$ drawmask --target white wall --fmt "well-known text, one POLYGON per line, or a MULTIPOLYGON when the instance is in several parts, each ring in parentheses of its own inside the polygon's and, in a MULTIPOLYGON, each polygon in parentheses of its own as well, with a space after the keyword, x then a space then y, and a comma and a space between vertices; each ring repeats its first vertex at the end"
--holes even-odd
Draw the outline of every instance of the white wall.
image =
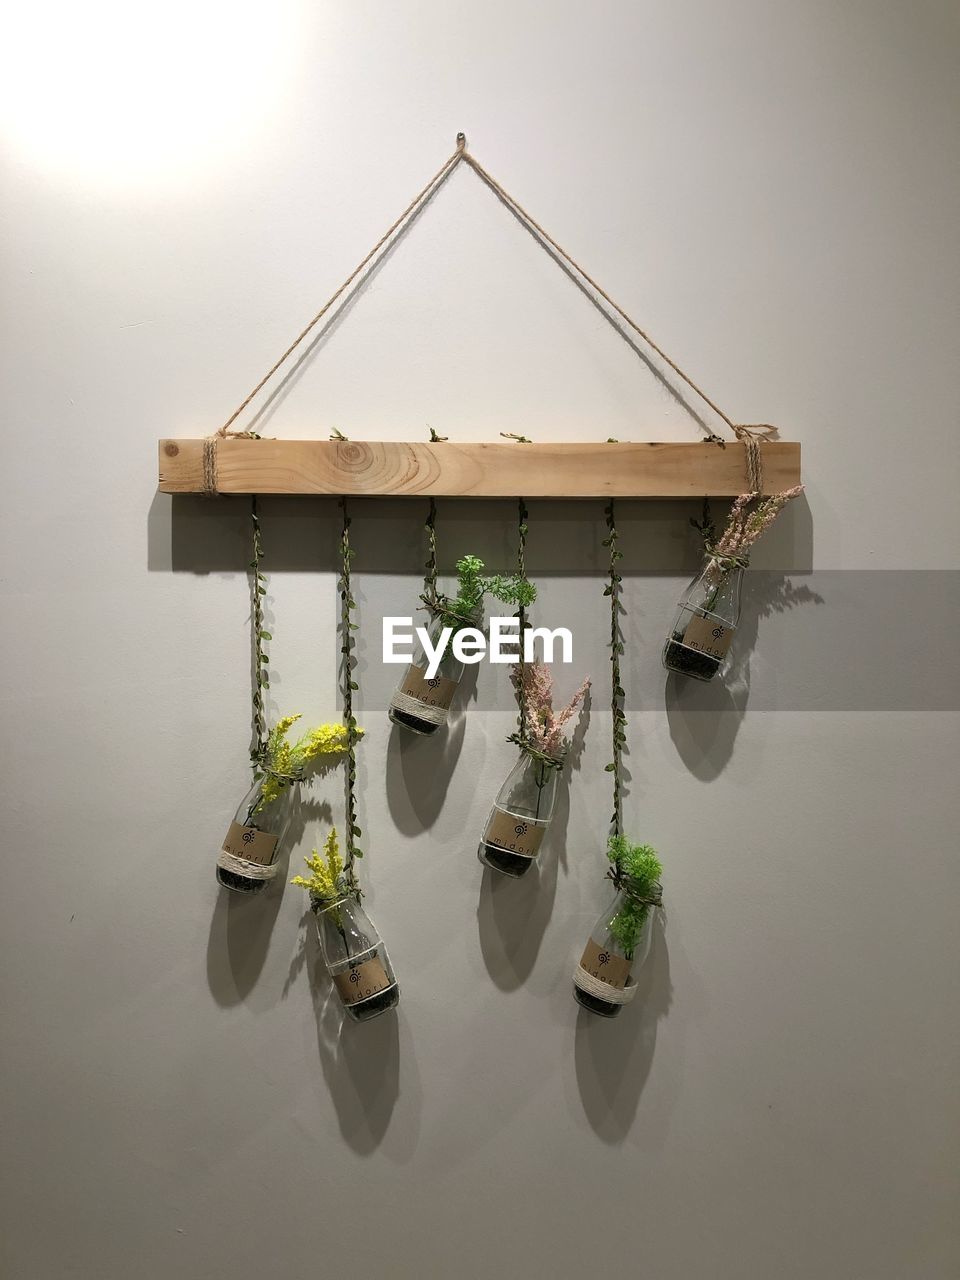
MULTIPOLYGON (((3 1274, 11 1280, 337 1275, 496 1277, 647 1275, 663 1280, 946 1280, 960 1260, 956 1230, 956 666, 957 445, 958 10, 954 3, 766 2, 218 4, 23 6, 6 17, 2 68, 5 434, 2 585, 5 620, 3 966, 3 1274), (668 912, 638 1005, 609 1025, 576 1013, 568 974, 605 894, 602 852, 609 798, 599 504, 547 504, 533 511, 530 560, 542 583, 541 618, 575 624, 576 668, 598 679, 584 747, 537 882, 490 884, 473 856, 480 823, 509 762, 510 706, 501 674, 484 667, 468 710, 444 743, 399 743, 384 719, 393 677, 377 660, 379 617, 414 604, 422 556, 420 503, 357 504, 367 896, 402 978, 399 1017, 339 1032, 298 892, 287 886, 261 902, 226 902, 213 883, 214 853, 244 786, 248 719, 244 504, 156 496, 156 437, 213 430, 444 157, 461 128, 478 156, 735 415, 803 440, 807 492, 759 553, 733 689, 666 689, 656 654, 673 598, 695 560, 683 504, 623 504, 631 731, 629 828, 663 852, 668 912)), ((469 172, 458 171, 275 405, 269 433, 423 439, 427 423, 457 439, 698 438, 691 419, 469 172)), ((334 504, 277 499, 265 505, 277 709, 335 715, 334 504)), ((509 504, 444 506, 446 559, 471 548, 504 563, 512 551, 509 504)), ((316 793, 342 812, 339 778, 316 793)))

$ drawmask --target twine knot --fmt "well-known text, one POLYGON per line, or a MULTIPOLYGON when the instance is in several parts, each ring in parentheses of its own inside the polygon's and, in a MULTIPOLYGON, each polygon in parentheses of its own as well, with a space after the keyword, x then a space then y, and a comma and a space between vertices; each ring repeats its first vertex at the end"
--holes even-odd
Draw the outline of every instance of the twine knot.
POLYGON ((704 546, 709 562, 708 567, 716 566, 722 572, 726 573, 735 568, 747 569, 749 565, 749 557, 745 555, 728 554, 719 552, 711 542, 705 542, 704 546))
POLYGON ((520 750, 539 763, 559 771, 563 769, 566 756, 555 756, 543 751, 535 746, 522 736, 518 731, 507 737, 506 741, 517 745, 520 750))
POLYGON ((656 907, 662 907, 663 895, 662 885, 657 881, 652 882, 643 889, 631 888, 632 880, 616 865, 612 865, 607 872, 607 878, 611 879, 616 889, 625 893, 635 904, 656 907))

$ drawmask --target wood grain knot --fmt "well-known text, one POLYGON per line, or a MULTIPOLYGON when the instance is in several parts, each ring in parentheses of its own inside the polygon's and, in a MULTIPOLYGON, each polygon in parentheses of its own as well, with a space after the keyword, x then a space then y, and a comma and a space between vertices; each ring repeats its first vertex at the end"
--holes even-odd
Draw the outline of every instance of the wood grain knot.
POLYGON ((341 462, 347 465, 357 465, 363 463, 366 459, 367 451, 363 445, 353 442, 349 442, 342 445, 340 452, 340 458, 341 462))
POLYGON ((176 457, 179 453, 179 448, 174 442, 168 442, 164 447, 164 452, 167 457, 176 457))

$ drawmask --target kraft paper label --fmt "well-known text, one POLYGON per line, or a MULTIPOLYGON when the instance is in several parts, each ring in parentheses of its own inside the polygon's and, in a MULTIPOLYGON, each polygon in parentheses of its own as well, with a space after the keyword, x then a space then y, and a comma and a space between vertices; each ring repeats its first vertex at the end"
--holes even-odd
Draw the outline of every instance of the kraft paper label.
POLYGON ((382 963, 378 957, 374 956, 334 976, 334 982, 338 992, 345 1004, 351 1005, 374 996, 392 985, 382 963))
POLYGON ((448 678, 439 676, 427 679, 425 670, 410 664, 400 686, 402 693, 429 706, 444 709, 449 709, 457 688, 457 682, 448 678))
POLYGON ((224 851, 253 863, 265 866, 271 865, 279 837, 267 832, 232 822, 222 846, 224 851))
POLYGON ((532 858, 537 855, 546 830, 546 825, 512 815, 500 809, 494 809, 488 821, 483 837, 483 841, 518 855, 532 858))
POLYGON ((630 978, 630 962, 611 951, 602 949, 591 939, 587 944, 580 962, 584 970, 592 976, 618 989, 623 989, 628 985, 630 978))
POLYGON ((727 655, 736 628, 714 618, 695 616, 687 624, 683 636, 682 644, 707 655, 721 660, 727 655))

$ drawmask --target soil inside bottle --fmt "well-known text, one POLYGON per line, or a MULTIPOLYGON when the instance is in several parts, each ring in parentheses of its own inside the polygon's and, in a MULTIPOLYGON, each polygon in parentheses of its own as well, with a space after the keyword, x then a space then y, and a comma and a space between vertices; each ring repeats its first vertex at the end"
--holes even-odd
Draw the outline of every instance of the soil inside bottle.
POLYGON ((589 1011, 604 1017, 616 1017, 620 1012, 623 1005, 604 1000, 582 990, 574 983, 574 990, 575 998, 582 1007, 589 1011))
POLYGON ((355 1020, 361 1022, 369 1020, 397 1005, 400 993, 399 985, 396 981, 393 985, 365 1000, 345 1006, 346 1013, 355 1020))
POLYGON ((254 894, 263 890, 266 884, 265 880, 246 877, 218 866, 216 870, 216 877, 220 885, 234 891, 247 894, 254 894))
POLYGON ((693 649, 683 644, 683 633, 674 632, 664 649, 663 658, 664 666, 670 670, 702 680, 709 681, 716 675, 722 664, 721 660, 693 649))
POLYGON ((478 858, 484 864, 499 872, 515 878, 521 877, 529 871, 536 859, 522 856, 503 849, 496 845, 482 842, 478 849, 478 858))
POLYGON ((418 734, 425 736, 435 733, 441 726, 437 724, 399 710, 395 708, 389 708, 389 718, 393 723, 406 728, 418 734))

